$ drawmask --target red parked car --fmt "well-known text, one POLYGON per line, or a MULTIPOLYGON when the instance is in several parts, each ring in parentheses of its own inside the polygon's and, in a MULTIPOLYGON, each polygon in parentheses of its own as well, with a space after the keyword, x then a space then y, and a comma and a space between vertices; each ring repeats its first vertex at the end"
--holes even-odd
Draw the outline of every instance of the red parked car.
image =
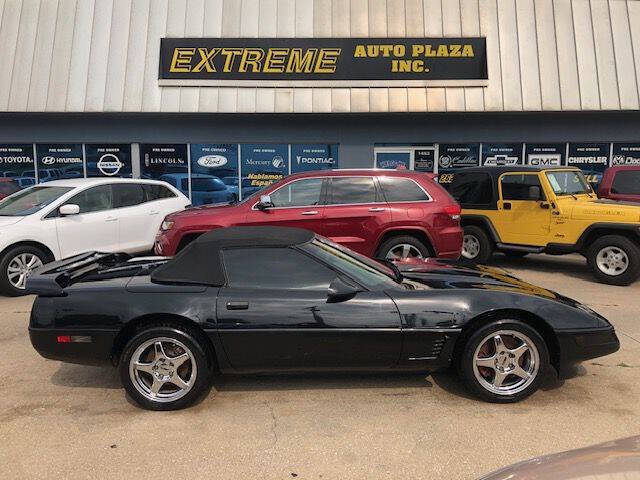
POLYGON ((452 197, 430 177, 419 172, 383 170, 330 170, 307 172, 289 176, 235 204, 203 206, 171 214, 166 217, 156 238, 155 251, 158 255, 172 256, 201 234, 215 228, 243 225, 269 225, 305 228, 316 232, 367 256, 398 260, 416 257, 437 257, 457 259, 460 254, 463 234, 460 225, 460 207, 452 197))
POLYGON ((598 189, 598 197, 624 201, 636 202, 640 202, 640 165, 636 166, 614 166, 606 169, 604 173, 598 189))

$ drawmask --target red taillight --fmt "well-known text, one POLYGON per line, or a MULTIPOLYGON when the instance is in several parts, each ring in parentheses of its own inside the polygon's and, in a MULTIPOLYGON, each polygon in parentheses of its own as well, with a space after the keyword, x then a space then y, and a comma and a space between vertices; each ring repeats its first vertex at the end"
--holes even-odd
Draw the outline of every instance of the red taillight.
POLYGON ((70 343, 71 341, 71 336, 67 335, 60 335, 62 336, 57 336, 57 343, 70 343))
POLYGON ((451 219, 455 221, 459 221, 460 219, 461 207, 457 204, 452 204, 444 207, 444 212, 449 215, 451 219))

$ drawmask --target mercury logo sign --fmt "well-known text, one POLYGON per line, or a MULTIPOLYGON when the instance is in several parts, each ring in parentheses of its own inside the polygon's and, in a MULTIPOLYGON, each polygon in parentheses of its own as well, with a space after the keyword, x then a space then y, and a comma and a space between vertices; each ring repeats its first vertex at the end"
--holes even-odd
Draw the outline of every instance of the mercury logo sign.
POLYGON ((46 156, 42 158, 42 163, 45 165, 53 165, 56 161, 55 157, 51 156, 46 156))
POLYGON ((278 168, 282 168, 284 165, 284 161, 282 157, 280 156, 275 156, 272 161, 272 163, 273 167, 278 168))
POLYGON ((107 176, 114 176, 118 174, 124 165, 117 156, 113 154, 108 153, 103 155, 102 155, 97 163, 97 167, 101 173, 107 176))
POLYGON ((223 166, 227 164, 227 158, 223 156, 219 155, 206 155, 199 158, 196 162, 201 166, 207 168, 215 168, 223 166))

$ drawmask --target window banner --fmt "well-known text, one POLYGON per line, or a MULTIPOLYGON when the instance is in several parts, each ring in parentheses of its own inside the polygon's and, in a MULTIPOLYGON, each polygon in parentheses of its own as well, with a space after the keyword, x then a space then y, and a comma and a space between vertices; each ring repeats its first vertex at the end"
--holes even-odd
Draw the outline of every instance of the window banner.
POLYGON ((131 144, 86 144, 85 146, 87 177, 123 177, 132 178, 131 144))
POLYGON ((238 144, 190 144, 191 170, 191 182, 192 204, 197 205, 226 202, 239 200, 238 153, 238 144))
POLYGON ((554 144, 531 144, 527 143, 525 147, 525 161, 526 165, 543 167, 554 166, 564 166, 566 148, 566 144, 562 143, 554 144))
POLYGON ((376 168, 387 169, 410 169, 410 152, 376 152, 376 168))
POLYGON ((332 169, 339 168, 338 163, 338 144, 291 144, 291 154, 292 158, 291 165, 291 173, 296 173, 315 170, 332 169))
POLYGON ((596 189, 602 178, 604 171, 609 165, 610 143, 570 143, 568 150, 567 166, 572 166, 580 168, 593 188, 596 189))
POLYGON ((178 189, 187 196, 189 195, 188 161, 187 148, 187 144, 140 144, 141 177, 148 179, 155 179, 167 182, 178 189))
POLYGON ((252 194, 273 183, 281 179, 289 173, 288 144, 241 144, 241 173, 243 178, 242 191, 242 198, 252 194))
POLYGON ((446 172, 461 168, 473 167, 479 165, 479 152, 480 146, 477 142, 472 144, 440 144, 439 147, 438 170, 439 173, 446 172))
POLYGON ((0 177, 9 177, 13 178, 19 188, 24 188, 35 184, 35 164, 32 144, 0 144, 0 177))
POLYGON ((627 165, 640 165, 640 143, 614 143, 613 147, 612 166, 627 165))
POLYGON ((414 152, 414 170, 417 171, 432 173, 434 172, 435 156, 435 149, 416 149, 414 152))
POLYGON ((84 161, 83 157, 82 144, 36 144, 36 153, 38 177, 38 182, 41 183, 61 179, 84 178, 84 161))
POLYGON ((520 143, 482 143, 482 164, 485 166, 513 166, 522 164, 522 155, 523 145, 520 143))

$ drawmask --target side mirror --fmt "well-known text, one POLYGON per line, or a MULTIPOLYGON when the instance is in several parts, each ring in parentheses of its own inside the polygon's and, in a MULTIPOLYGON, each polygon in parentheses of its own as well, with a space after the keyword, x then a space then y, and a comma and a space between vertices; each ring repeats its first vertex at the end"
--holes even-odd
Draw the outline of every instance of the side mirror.
POLYGON ((76 215, 80 213, 80 210, 79 205, 75 204, 63 204, 59 209, 59 211, 60 215, 65 216, 76 215))
POLYGON ((331 283, 328 289, 328 296, 327 303, 336 303, 348 300, 354 297, 358 292, 362 291, 360 287, 354 284, 344 277, 338 276, 331 283))
POLYGON ((528 194, 529 198, 529 200, 537 201, 541 199, 541 190, 539 186, 529 186, 528 194))
POLYGON ((265 210, 274 206, 271 200, 270 195, 260 195, 260 200, 257 205, 257 208, 261 210, 265 210))

